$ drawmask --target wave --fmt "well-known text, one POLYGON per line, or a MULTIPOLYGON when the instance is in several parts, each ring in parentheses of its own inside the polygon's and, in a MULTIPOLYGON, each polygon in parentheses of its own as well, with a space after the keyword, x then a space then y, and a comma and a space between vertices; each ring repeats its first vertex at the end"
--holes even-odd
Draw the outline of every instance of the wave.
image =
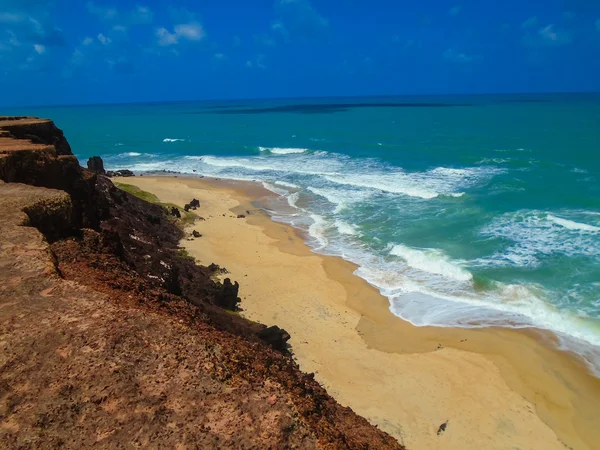
POLYGON ((565 228, 572 230, 577 230, 587 232, 597 233, 600 232, 600 227, 587 224, 583 223, 579 223, 571 220, 565 219, 548 214, 547 218, 551 221, 565 228))
POLYGON ((181 142, 185 142, 186 140, 187 139, 173 138, 166 138, 162 140, 164 141, 162 142, 166 143, 181 142))
POLYGON ((310 218, 313 222, 308 229, 309 235, 316 240, 319 245, 320 246, 316 248, 317 250, 325 248, 329 242, 326 231, 327 230, 328 222, 321 216, 317 214, 310 214, 310 218))
POLYGON ((435 249, 415 249, 399 244, 393 246, 389 253, 394 256, 398 256, 406 261, 409 266, 425 272, 441 275, 444 277, 460 281, 468 281, 472 279, 472 274, 466 270, 452 263, 448 257, 439 250, 435 249))
POLYGON ((296 189, 300 189, 300 186, 299 186, 295 184, 279 180, 278 180, 273 183, 289 188, 296 189))
POLYGON ((418 197, 424 199, 431 199, 437 197, 440 193, 424 188, 420 187, 415 183, 408 179, 401 173, 390 175, 381 174, 376 176, 355 174, 352 178, 340 176, 326 176, 327 180, 333 183, 345 185, 372 189, 397 194, 401 194, 413 197, 418 197))
POLYGON ((269 147, 259 147, 260 152, 267 152, 273 154, 282 155, 293 154, 297 154, 304 153, 308 151, 308 149, 300 148, 289 148, 269 147))
MULTIPOLYGON (((597 257, 600 253, 600 241, 596 238, 600 231, 600 227, 559 217, 547 212, 535 210, 522 210, 515 213, 508 213, 498 217, 479 232, 485 237, 503 239, 510 243, 506 249, 487 258, 481 258, 471 262, 476 266, 502 266, 511 265, 525 267, 534 267, 540 264, 540 259, 553 255, 562 255, 570 257, 580 256, 597 257)), ((587 216, 594 215, 584 211, 569 211, 560 215, 587 216)))
POLYGON ((429 283, 424 283, 407 274, 402 268, 388 262, 371 263, 369 258, 359 258, 356 274, 380 290, 383 295, 389 298, 391 312, 416 326, 458 327, 465 328, 483 328, 496 326, 506 328, 536 328, 548 330, 556 333, 563 347, 579 354, 588 363, 591 370, 600 376, 600 357, 597 350, 600 345, 600 321, 587 319, 573 312, 560 310, 543 300, 544 292, 539 287, 500 283, 496 282, 490 291, 486 292, 457 288, 453 291, 441 292, 429 283))
POLYGON ((291 194, 286 197, 287 200, 289 205, 293 208, 297 208, 296 204, 299 199, 299 192, 294 192, 296 193, 291 194))
POLYGON ((338 219, 336 220, 335 221, 335 226, 340 233, 343 234, 352 236, 356 236, 360 234, 360 233, 357 226, 353 224, 338 219))
POLYGON ((589 173, 586 169, 582 169, 580 168, 576 167, 570 170, 572 171, 570 172, 582 174, 586 174, 589 173))
POLYGON ((354 190, 330 188, 320 188, 309 186, 307 190, 318 196, 325 198, 327 201, 335 206, 333 213, 339 213, 353 203, 363 201, 370 195, 368 192, 354 190))
MULTIPOLYGON (((394 210, 409 218, 435 209, 456 208, 447 197, 463 197, 472 186, 483 186, 506 169, 488 165, 461 168, 437 167, 414 173, 370 158, 352 158, 339 154, 297 149, 287 157, 272 156, 270 148, 252 156, 235 157, 188 155, 164 161, 139 161, 124 167, 140 172, 164 169, 224 178, 261 181, 265 187, 278 195, 274 216, 307 232, 307 241, 315 251, 341 256, 359 266, 356 273, 378 288, 390 300, 391 310, 397 315, 417 325, 473 327, 497 326, 546 328, 584 343, 600 346, 600 333, 575 314, 559 310, 544 301, 546 293, 533 285, 515 285, 496 283, 484 290, 475 289, 473 275, 466 268, 509 266, 531 267, 537 265, 549 254, 600 256, 600 217, 584 211, 551 211, 524 210, 496 217, 479 230, 481 237, 503 248, 489 257, 467 262, 454 260, 440 250, 407 246, 400 233, 377 240, 379 221, 390 220, 389 211, 394 210), (383 242, 395 242, 386 250, 383 242)), ((396 228, 401 228, 397 222, 389 221, 396 228)))

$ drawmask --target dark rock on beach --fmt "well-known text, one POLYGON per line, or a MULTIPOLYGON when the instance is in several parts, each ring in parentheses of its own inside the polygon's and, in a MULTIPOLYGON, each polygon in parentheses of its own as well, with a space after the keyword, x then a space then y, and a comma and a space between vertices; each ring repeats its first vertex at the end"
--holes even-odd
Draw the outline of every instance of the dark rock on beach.
POLYGON ((216 303, 223 308, 231 311, 235 311, 237 309, 237 305, 242 301, 238 296, 239 287, 239 283, 236 281, 233 285, 230 279, 226 278, 223 282, 222 286, 216 297, 216 303))
POLYGON ((170 215, 175 217, 177 218, 181 218, 181 214, 180 210, 176 207, 171 207, 170 211, 170 215))
POLYGON ((278 351, 286 351, 287 342, 291 337, 286 331, 276 326, 272 326, 266 328, 262 330, 258 333, 258 337, 261 339, 274 349, 278 351))

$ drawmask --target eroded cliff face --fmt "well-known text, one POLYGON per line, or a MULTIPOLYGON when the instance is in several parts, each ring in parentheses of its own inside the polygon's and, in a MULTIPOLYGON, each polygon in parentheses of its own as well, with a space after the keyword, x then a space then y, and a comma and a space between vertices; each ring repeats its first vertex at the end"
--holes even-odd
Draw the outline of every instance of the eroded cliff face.
POLYGON ((48 187, 65 191, 71 196, 73 206, 72 225, 73 229, 98 226, 103 212, 96 209, 96 175, 81 168, 62 132, 49 120, 18 117, 0 117, 0 180, 12 183, 22 183, 35 186, 48 187))
POLYGON ((265 326, 247 321, 221 306, 232 304, 223 284, 212 281, 214 268, 201 267, 179 254, 180 229, 164 215, 162 209, 116 189, 108 179, 81 168, 60 131, 49 121, 26 118, 0 120, 0 272, 0 443, 8 448, 136 448, 319 448, 392 449, 401 448, 396 441, 333 400, 311 375, 301 373, 290 356, 271 347, 273 335, 263 341, 265 326))

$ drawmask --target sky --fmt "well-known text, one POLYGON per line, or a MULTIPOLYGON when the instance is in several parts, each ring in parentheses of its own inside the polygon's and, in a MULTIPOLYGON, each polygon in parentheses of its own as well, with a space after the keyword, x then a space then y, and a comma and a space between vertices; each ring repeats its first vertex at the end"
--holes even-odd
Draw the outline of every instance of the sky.
POLYGON ((0 0, 0 106, 15 106, 225 99, 342 96, 600 91, 600 0, 396 0, 171 0, 0 0))

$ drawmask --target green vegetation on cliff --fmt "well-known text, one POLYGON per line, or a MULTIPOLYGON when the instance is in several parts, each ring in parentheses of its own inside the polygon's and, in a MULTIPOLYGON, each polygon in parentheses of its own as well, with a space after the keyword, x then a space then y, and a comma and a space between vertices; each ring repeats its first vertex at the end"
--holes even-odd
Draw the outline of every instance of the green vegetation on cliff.
MULTIPOLYGON (((124 183, 114 182, 113 184, 120 189, 126 192, 150 203, 159 205, 165 208, 169 211, 173 208, 179 209, 182 217, 177 221, 181 228, 183 228, 194 223, 197 217, 194 213, 185 210, 181 207, 172 203, 167 203, 161 202, 157 196, 153 194, 143 190, 136 186, 124 183)), ((167 217, 173 217, 172 215, 167 217)))

